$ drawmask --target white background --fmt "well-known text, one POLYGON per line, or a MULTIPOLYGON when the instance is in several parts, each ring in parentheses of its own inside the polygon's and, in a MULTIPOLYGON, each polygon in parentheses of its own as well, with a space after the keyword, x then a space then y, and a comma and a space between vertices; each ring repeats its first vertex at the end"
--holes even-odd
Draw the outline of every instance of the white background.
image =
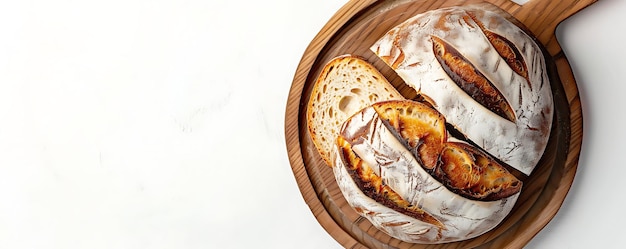
MULTIPOLYGON (((318 31, 346 0, 289 1, 283 0, 248 1, 164 0, 53 1, 0 1, 0 248, 280 248, 336 248, 340 247, 317 222, 299 192, 287 158, 283 129, 285 104, 295 70, 306 47, 318 31)), ((626 1, 602 0, 565 22, 559 28, 558 37, 570 61, 580 88, 584 114, 584 142, 578 172, 572 188, 556 218, 529 244, 527 248, 599 248, 621 244, 625 222, 623 181, 626 170, 622 156, 626 131, 623 127, 626 57, 623 15, 626 11, 626 1)))

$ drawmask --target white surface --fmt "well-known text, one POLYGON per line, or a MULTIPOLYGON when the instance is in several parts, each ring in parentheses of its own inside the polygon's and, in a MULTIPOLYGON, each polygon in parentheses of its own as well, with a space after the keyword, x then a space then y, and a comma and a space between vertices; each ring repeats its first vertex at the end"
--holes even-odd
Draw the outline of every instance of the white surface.
MULTIPOLYGON (((295 69, 307 45, 326 22, 346 1, 336 0, 314 1, 201 1, 197 0, 125 1, 3 1, 0 5, 0 193, 0 248, 337 248, 341 247, 319 225, 301 197, 287 159, 283 132, 285 103, 295 69)), ((579 83, 584 111, 584 141, 578 174, 568 197, 555 219, 529 244, 528 248, 574 248, 605 247, 621 243, 621 228, 626 219, 622 212, 624 201, 620 185, 626 172, 620 157, 626 132, 619 121, 626 89, 622 74, 626 67, 624 47, 626 37, 619 17, 626 12, 626 1, 602 0, 564 23, 558 33, 579 83)))

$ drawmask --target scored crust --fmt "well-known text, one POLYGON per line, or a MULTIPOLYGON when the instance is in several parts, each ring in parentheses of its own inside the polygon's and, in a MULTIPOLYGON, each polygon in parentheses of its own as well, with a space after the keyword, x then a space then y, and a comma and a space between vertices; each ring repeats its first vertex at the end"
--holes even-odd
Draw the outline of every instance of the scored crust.
POLYGON ((521 191, 522 182, 519 180, 495 160, 475 147, 463 142, 446 142, 441 152, 439 163, 433 173, 434 177, 436 178, 453 191, 467 198, 487 201, 496 200, 510 196, 521 191))
POLYGON ((332 59, 325 66, 316 81, 307 105, 307 126, 312 140, 320 155, 327 165, 332 165, 330 154, 336 140, 341 125, 349 117, 363 108, 379 101, 398 99, 405 99, 375 67, 360 57, 352 55, 344 55, 332 59))

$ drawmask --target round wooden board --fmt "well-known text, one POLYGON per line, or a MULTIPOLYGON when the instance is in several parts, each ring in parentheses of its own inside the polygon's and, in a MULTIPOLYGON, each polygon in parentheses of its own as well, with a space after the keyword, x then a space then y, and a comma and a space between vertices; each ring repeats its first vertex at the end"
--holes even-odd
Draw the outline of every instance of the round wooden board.
POLYGON ((342 245, 347 248, 486 248, 523 247, 552 219, 559 209, 574 179, 582 140, 582 115, 578 90, 570 67, 554 35, 555 27, 562 21, 596 0, 565 0, 561 1, 533 0, 521 6, 507 0, 474 1, 470 0, 424 0, 370 1, 350 1, 336 13, 309 45, 298 67, 290 90, 286 109, 285 126, 286 142, 290 163, 302 195, 320 224, 342 245), (484 7, 500 13, 535 36, 540 44, 544 45, 549 75, 551 79, 555 104, 555 120, 547 149, 534 172, 524 180, 524 188, 514 208, 507 218, 495 229, 476 238, 459 242, 435 245, 411 244, 392 238, 372 226, 369 221, 359 216, 347 203, 337 186, 331 169, 323 162, 311 140, 306 127, 306 104, 315 80, 324 64, 337 55, 352 54, 361 56, 377 67, 402 94, 409 99, 415 97, 415 92, 406 86, 398 76, 369 50, 370 45, 392 27, 417 14, 434 9, 450 6, 480 4, 484 7))

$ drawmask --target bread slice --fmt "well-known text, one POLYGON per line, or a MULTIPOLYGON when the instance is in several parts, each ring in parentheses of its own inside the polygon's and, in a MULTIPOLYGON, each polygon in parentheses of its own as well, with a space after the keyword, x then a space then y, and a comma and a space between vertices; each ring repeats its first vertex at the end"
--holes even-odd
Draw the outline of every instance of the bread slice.
POLYGON ((352 55, 343 55, 332 59, 326 64, 316 81, 307 105, 307 124, 310 136, 321 156, 327 165, 332 166, 330 155, 336 141, 340 127, 348 118, 362 109, 376 102, 404 98, 375 67, 360 57, 352 55))

